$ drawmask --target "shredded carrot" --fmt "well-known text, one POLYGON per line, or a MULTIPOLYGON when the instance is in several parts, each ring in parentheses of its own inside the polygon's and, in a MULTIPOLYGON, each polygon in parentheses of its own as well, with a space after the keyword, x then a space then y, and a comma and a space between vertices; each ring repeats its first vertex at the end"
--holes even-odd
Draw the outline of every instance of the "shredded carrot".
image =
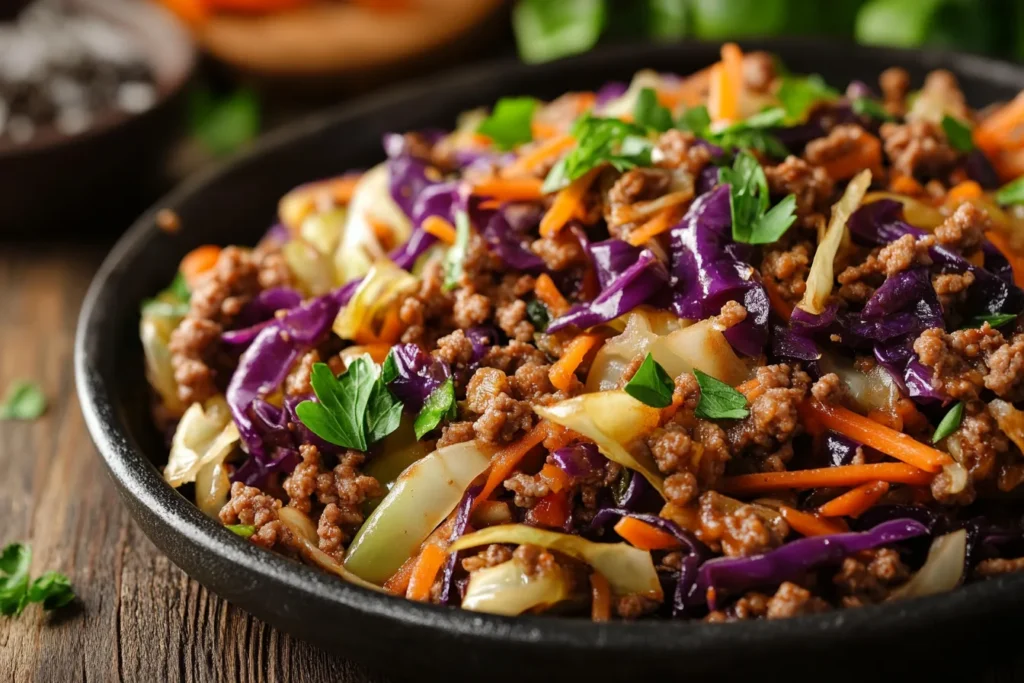
POLYGON ((672 549, 680 547, 680 542, 673 536, 645 522, 629 517, 622 517, 614 527, 616 533, 633 546, 641 550, 655 550, 672 549))
POLYGON ((722 479, 718 488, 720 492, 735 495, 755 494, 772 491, 794 489, 799 490, 828 487, 850 487, 877 480, 916 485, 929 485, 934 475, 904 463, 878 463, 876 464, 850 465, 824 468, 739 475, 722 479))
POLYGON ((848 530, 835 521, 823 519, 817 515, 800 511, 791 507, 783 505, 779 507, 780 514, 793 530, 806 537, 841 533, 848 530))
POLYGON ((597 622, 606 622, 610 620, 611 616, 611 594, 610 585, 606 578, 601 574, 595 571, 590 576, 590 582, 592 590, 592 621, 597 622))
POLYGON ((552 365, 549 371, 549 378, 553 386, 558 390, 568 391, 576 371, 590 351, 603 340, 603 336, 596 334, 581 334, 570 341, 561 358, 552 365))
POLYGON ((842 155, 826 160, 822 166, 827 174, 834 180, 845 180, 851 178, 864 169, 876 169, 880 168, 882 157, 882 148, 881 141, 876 137, 865 131, 858 129, 858 135, 851 145, 842 155))
POLYGON ((784 321, 788 322, 792 314, 794 306, 783 298, 776 282, 770 278, 765 278, 761 281, 767 293, 770 305, 773 311, 784 321))
POLYGON ((827 517, 858 517, 875 504, 889 489, 889 483, 884 481, 874 481, 860 485, 822 505, 818 510, 821 515, 827 517))
POLYGON ((564 529, 567 520, 571 512, 568 500, 568 491, 564 490, 560 492, 552 492, 541 498, 527 514, 527 520, 532 524, 553 529, 564 529))
POLYGON ((929 472, 938 472, 943 466, 952 462, 949 455, 920 442, 907 435, 888 428, 841 406, 824 404, 816 400, 803 402, 799 409, 802 417, 809 416, 827 428, 849 437, 894 458, 929 472))
POLYGON ((194 27, 199 25, 206 21, 209 17, 210 13, 209 9, 203 0, 161 0, 162 4, 180 19, 189 25, 194 27))
POLYGON ((985 233, 986 238, 1000 251, 1010 264, 1012 269, 1014 282, 1018 287, 1024 287, 1024 256, 1019 255, 1012 247, 1007 236, 1003 233, 995 230, 990 230, 985 233))
POLYGON ((497 210, 501 208, 504 202, 494 199, 488 199, 480 202, 479 207, 484 210, 497 210))
POLYGON ((674 206, 662 210, 653 217, 639 226, 630 233, 627 241, 634 246, 641 246, 649 240, 658 235, 668 230, 678 222, 681 212, 679 206, 674 206))
POLYGON ((603 170, 603 166, 598 166, 573 181, 557 193, 550 207, 543 217, 540 224, 540 234, 544 237, 548 237, 560 231, 575 214, 582 202, 587 192, 599 173, 603 170))
POLYGON ((393 231, 390 225, 384 221, 367 212, 364 217, 368 225, 369 225, 378 241, 384 249, 389 249, 391 245, 389 243, 392 239, 393 231))
POLYGON ((896 431, 903 431, 903 422, 901 417, 894 412, 878 409, 874 409, 869 411, 866 417, 871 420, 896 431))
POLYGON ((998 175, 1003 182, 1008 182, 1024 175, 1024 149, 1002 149, 995 152, 989 152, 989 158, 993 165, 998 175))
POLYGON ((1016 96, 1013 100, 988 116, 974 129, 973 138, 976 145, 984 151, 994 155, 1004 150, 1021 148, 1024 144, 1024 92, 1016 96))
POLYGON ((398 570, 384 582, 383 587, 389 592, 396 595, 405 595, 407 591, 413 572, 417 563, 418 555, 414 555, 406 560, 398 570))
POLYGON ((334 203, 338 205, 347 205, 351 200, 354 193, 355 189, 362 178, 362 174, 350 173, 329 181, 329 186, 334 203))
POLYGON ((528 452, 547 438, 551 433, 550 425, 546 422, 540 422, 524 436, 495 453, 491 460, 490 471, 483 487, 473 503, 474 510, 483 501, 488 499, 497 487, 511 474, 522 459, 526 456, 528 452))
POLYGON ((571 483, 569 476, 560 468, 555 465, 549 463, 545 463, 539 474, 546 482, 551 490, 556 493, 568 488, 571 483))
POLYGON ((418 601, 427 601, 437 573, 443 565, 448 554, 436 544, 428 544, 422 551, 416 561, 411 574, 406 594, 407 599, 418 601))
POLYGON ((577 141, 570 135, 562 135, 542 142, 535 148, 525 153, 508 166, 503 169, 502 175, 506 177, 529 176, 537 169, 556 159, 571 148, 577 141))
POLYGON ((455 243, 456 237, 456 231, 452 224, 440 216, 433 215, 426 218, 422 224, 422 229, 429 234, 433 235, 443 242, 450 245, 455 243))
POLYGON ((550 276, 546 273, 542 273, 535 281, 535 293, 538 299, 547 306, 553 315, 559 316, 568 311, 570 306, 568 302, 560 292, 550 276))
POLYGON ((220 246, 210 245, 204 245, 194 249, 181 260, 179 270, 190 288, 194 288, 199 277, 212 269, 218 261, 221 251, 220 246))
POLYGON ((980 185, 975 180, 966 180, 949 189, 946 196, 946 203, 953 206, 958 205, 966 201, 982 197, 983 191, 980 185))
POLYGON ((740 100, 744 81, 743 72, 743 54, 739 46, 734 43, 725 43, 721 49, 721 62, 712 67, 710 80, 711 86, 708 107, 712 121, 734 122, 739 119, 740 113, 740 100))
POLYGON ((533 120, 531 123, 531 132, 533 139, 538 140, 553 138, 561 134, 561 130, 553 124, 543 121, 533 120))
POLYGON ((482 196, 501 201, 533 201, 541 199, 543 195, 542 186, 543 182, 539 179, 530 177, 511 178, 491 177, 476 183, 473 188, 473 195, 482 196))
POLYGON ((744 382, 736 387, 737 391, 744 395, 747 399, 750 403, 763 394, 765 390, 756 377, 744 382))
POLYGON ((924 187, 917 181, 913 177, 905 175, 894 175, 890 181, 889 188, 891 191, 899 194, 914 196, 925 193, 924 187))

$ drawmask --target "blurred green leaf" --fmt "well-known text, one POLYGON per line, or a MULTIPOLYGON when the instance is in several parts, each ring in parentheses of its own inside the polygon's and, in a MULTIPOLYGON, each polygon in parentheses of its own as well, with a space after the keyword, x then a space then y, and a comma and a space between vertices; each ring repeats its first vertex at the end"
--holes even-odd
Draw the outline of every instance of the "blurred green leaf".
POLYGON ((254 92, 248 89, 241 89, 221 98, 207 88, 199 88, 192 92, 189 103, 189 120, 191 133, 213 155, 222 156, 233 152, 256 137, 260 128, 260 104, 254 92))
POLYGON ((648 30, 651 37, 660 40, 675 40, 685 37, 689 28, 688 5, 688 0, 648 0, 648 30))
POLYGON ((605 25, 606 7, 604 0, 520 0, 513 10, 512 21, 520 57, 527 63, 540 63, 587 51, 595 45, 605 25))
POLYGON ((789 9, 787 0, 691 0, 693 32, 696 37, 706 40, 718 40, 748 36, 758 36, 777 35, 785 31, 789 9))
POLYGON ((924 44, 928 37, 936 12, 944 0, 872 0, 861 8, 857 17, 855 35, 857 41, 865 44, 886 45, 901 47, 916 47, 924 44))

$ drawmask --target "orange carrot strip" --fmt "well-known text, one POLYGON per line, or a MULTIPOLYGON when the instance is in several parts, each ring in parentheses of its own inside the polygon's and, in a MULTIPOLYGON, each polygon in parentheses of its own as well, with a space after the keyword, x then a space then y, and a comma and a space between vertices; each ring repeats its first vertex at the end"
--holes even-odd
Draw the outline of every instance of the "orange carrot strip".
POLYGON ((826 520, 814 514, 803 512, 782 504, 779 508, 780 514, 793 530, 806 537, 840 533, 849 530, 832 520, 826 520))
POLYGON ((413 572, 417 563, 418 555, 414 555, 406 560, 398 570, 384 582, 383 587, 389 592, 396 595, 405 595, 407 591, 413 572))
POLYGON ((221 247, 213 245, 204 245, 194 249, 181 260, 179 270, 190 288, 194 288, 198 278, 213 268, 218 261, 221 251, 221 247))
POLYGON ((993 229, 985 233, 986 238, 998 249, 1009 262, 1012 268, 1014 283, 1019 287, 1024 287, 1024 256, 1019 255, 1012 247, 1006 235, 993 229))
POLYGON ((946 203, 953 205, 957 205, 971 199, 979 198, 983 195, 983 191, 980 185, 974 180, 966 180, 949 189, 946 196, 946 203))
POLYGON ((552 491, 557 493, 570 486, 571 481, 567 474, 560 468, 555 465, 549 463, 545 463, 540 472, 540 476, 545 479, 552 491))
POLYGON ((524 154, 503 170, 502 175, 506 177, 529 176, 536 169, 557 158, 571 148, 577 141, 570 135, 562 135, 550 139, 542 143, 532 150, 524 154))
POLYGON ((534 428, 521 438, 495 453, 491 460, 490 470, 486 482, 474 502, 473 506, 474 510, 480 502, 489 498, 494 491, 513 471, 519 463, 528 452, 547 438, 551 432, 549 424, 545 422, 539 422, 534 428))
POLYGON ((861 131, 852 148, 840 156, 827 160, 823 165, 825 172, 834 180, 845 180, 851 178, 865 168, 876 169, 880 167, 882 156, 882 146, 880 140, 869 133, 861 131))
POLYGON ((430 592, 436 576, 448 555, 437 544, 429 544, 422 551, 417 559, 411 574, 406 595, 408 599, 418 601, 427 601, 430 596, 430 592))
POLYGON ((930 472, 938 472, 943 466, 952 462, 949 455, 920 442, 905 434, 893 430, 840 406, 823 404, 815 399, 803 403, 800 407, 801 417, 808 416, 822 425, 915 467, 930 472))
POLYGON ((450 222, 439 216, 435 215, 431 215, 425 219, 422 225, 423 230, 449 245, 454 244, 456 239, 456 231, 450 222))
POLYGON ((736 387, 737 390, 747 398, 748 402, 751 402, 763 394, 765 390, 756 377, 744 382, 736 387))
POLYGON ((473 188, 473 194, 503 201, 529 201, 538 200, 543 197, 542 180, 530 177, 514 178, 491 177, 477 183, 473 188))
POLYGON ((210 12, 206 4, 203 0, 161 0, 162 4, 180 19, 190 26, 198 26, 204 22, 209 18, 210 12))
POLYGON ((794 306, 784 299, 775 281, 769 278, 763 278, 762 282, 768 296, 769 302, 771 307, 779 317, 788 322, 792 314, 794 306))
POLYGON ((598 166, 578 178, 557 193, 552 204, 541 220, 540 227, 540 234, 544 237, 550 236, 561 230, 577 211, 591 185, 604 166, 598 166))
POLYGON ((914 196, 923 194, 925 190, 920 183, 910 176, 904 175, 895 175, 890 181, 889 189, 893 192, 906 195, 914 196))
POLYGON ((770 491, 832 487, 850 487, 877 480, 916 485, 929 485, 934 475, 904 463, 878 463, 876 464, 852 465, 813 469, 739 475, 722 479, 717 489, 721 492, 736 495, 756 494, 770 491))
POLYGON ((552 492, 540 499, 537 503, 527 514, 527 520, 532 524, 553 529, 563 529, 571 511, 568 500, 568 491, 564 490, 560 492, 552 492))
POLYGON ((482 210, 497 210, 501 208, 503 204, 503 202, 499 200, 493 199, 482 200, 479 206, 482 210))
POLYGON ((535 120, 531 122, 531 131, 532 137, 536 140, 542 140, 558 136, 562 132, 559 128, 550 123, 542 121, 535 120))
POLYGON ((668 230, 677 223, 680 213, 678 205, 664 209, 656 214, 651 219, 639 226, 630 233, 627 241, 634 246, 641 246, 649 240, 658 235, 668 230))
POLYGON ((709 95, 709 112, 713 121, 721 121, 732 122, 738 120, 740 113, 740 99, 744 82, 743 71, 743 53, 736 43, 725 43, 721 49, 721 62, 712 67, 711 74, 711 91, 709 95))
POLYGON ((975 144, 986 152, 993 154, 1008 149, 1015 149, 1024 145, 1024 93, 1021 93, 1008 103, 984 119, 975 129, 973 133, 973 137, 975 144))
POLYGON ((606 622, 610 620, 611 616, 611 592, 610 585, 606 578, 601 574, 595 571, 589 577, 592 590, 592 621, 597 622, 606 622))
POLYGON ((628 517, 622 517, 614 527, 616 533, 633 546, 641 550, 659 550, 676 548, 680 547, 680 542, 673 536, 643 521, 628 517))
POLYGON ((603 336, 596 334, 580 334, 569 343, 561 358, 552 365, 549 371, 549 378, 553 386, 564 391, 568 391, 571 385, 571 381, 588 352, 603 340, 603 336))
POLYGON ((362 174, 351 173, 329 181, 329 185, 332 197, 335 203, 339 205, 347 205, 351 200, 355 189, 362 178, 362 174))
POLYGON ((535 293, 538 299, 547 306, 552 313, 557 316, 561 315, 567 311, 570 306, 568 302, 560 292, 550 276, 546 273, 542 273, 535 281, 535 293))
POLYGON ((875 481, 863 484, 854 488, 822 505, 818 510, 821 515, 827 517, 858 517, 875 504, 889 489, 889 483, 884 481, 875 481))

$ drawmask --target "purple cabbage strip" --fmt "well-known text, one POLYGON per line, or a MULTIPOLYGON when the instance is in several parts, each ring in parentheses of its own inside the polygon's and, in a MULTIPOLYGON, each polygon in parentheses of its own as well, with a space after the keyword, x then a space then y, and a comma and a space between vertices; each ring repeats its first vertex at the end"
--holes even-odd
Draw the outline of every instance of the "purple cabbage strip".
POLYGON ((828 430, 823 441, 823 447, 828 458, 832 466, 844 466, 850 464, 856 454, 858 448, 863 448, 862 444, 846 436, 830 430, 828 430))
POLYGON ((638 261, 642 249, 620 239, 611 239, 591 244, 584 234, 581 241, 588 254, 602 290, 608 288, 617 277, 638 261))
POLYGON ((766 292, 755 270, 749 265, 751 246, 734 242, 731 235, 730 188, 724 184, 697 198, 691 205, 681 222, 670 230, 670 249, 674 295, 672 310, 682 318, 703 319, 718 314, 725 303, 731 300, 740 301, 747 309, 747 318, 724 333, 734 348, 748 356, 760 355, 767 340, 770 308, 766 292))
POLYGON ((483 226, 482 235, 493 252, 509 267, 528 272, 539 272, 545 269, 545 262, 529 248, 529 237, 522 232, 513 229, 505 215, 505 211, 495 211, 483 221, 475 223, 483 226))
POLYGON ((967 154, 965 162, 965 169, 969 178, 979 183, 984 189, 989 190, 997 189, 1000 185, 1000 180, 989 159, 981 149, 976 148, 967 154))
POLYGON ((404 405, 406 410, 414 413, 419 411, 427 397, 451 376, 451 371, 448 365, 432 357, 415 344, 405 343, 392 346, 391 356, 399 375, 387 387, 404 405))
POLYGON ((787 543, 770 552, 749 557, 719 558, 705 562, 700 568, 697 583, 691 594, 693 599, 707 598, 709 609, 717 609, 717 602, 723 595, 739 593, 759 586, 774 585, 797 578, 810 569, 823 565, 837 563, 851 554, 929 534, 929 527, 913 519, 896 519, 881 523, 870 530, 804 538, 787 543))
POLYGON ((271 319, 278 310, 291 310, 302 303, 302 295, 294 289, 283 287, 278 287, 262 291, 245 305, 240 312, 236 321, 236 328, 246 328, 271 319))
POLYGON ((600 107, 615 99, 620 97, 625 94, 628 88, 628 84, 620 81, 612 81, 605 84, 597 90, 596 95, 595 106, 600 107))
POLYGON ((555 450, 550 456, 554 464, 574 480, 586 478, 590 476, 595 472, 604 468, 608 461, 598 450, 594 444, 588 443, 581 443, 555 450))
MULTIPOLYGON (((466 533, 469 523, 473 502, 482 487, 475 486, 469 488, 465 493, 457 508, 455 519, 449 539, 450 544, 455 541, 466 533)), ((442 575, 442 591, 438 601, 443 605, 449 604, 453 595, 454 579, 455 571, 458 561, 459 552, 449 554, 445 562, 442 575)))

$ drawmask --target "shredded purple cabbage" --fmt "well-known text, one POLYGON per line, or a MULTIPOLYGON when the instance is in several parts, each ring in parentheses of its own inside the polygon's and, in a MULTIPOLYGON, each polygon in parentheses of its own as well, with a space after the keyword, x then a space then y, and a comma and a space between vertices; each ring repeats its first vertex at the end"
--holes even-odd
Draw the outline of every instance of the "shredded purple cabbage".
POLYGON ((426 398, 451 376, 451 370, 448 365, 434 358, 420 349, 418 345, 411 343, 393 345, 391 353, 398 375, 387 387, 404 405, 406 410, 414 413, 420 411, 426 398))

